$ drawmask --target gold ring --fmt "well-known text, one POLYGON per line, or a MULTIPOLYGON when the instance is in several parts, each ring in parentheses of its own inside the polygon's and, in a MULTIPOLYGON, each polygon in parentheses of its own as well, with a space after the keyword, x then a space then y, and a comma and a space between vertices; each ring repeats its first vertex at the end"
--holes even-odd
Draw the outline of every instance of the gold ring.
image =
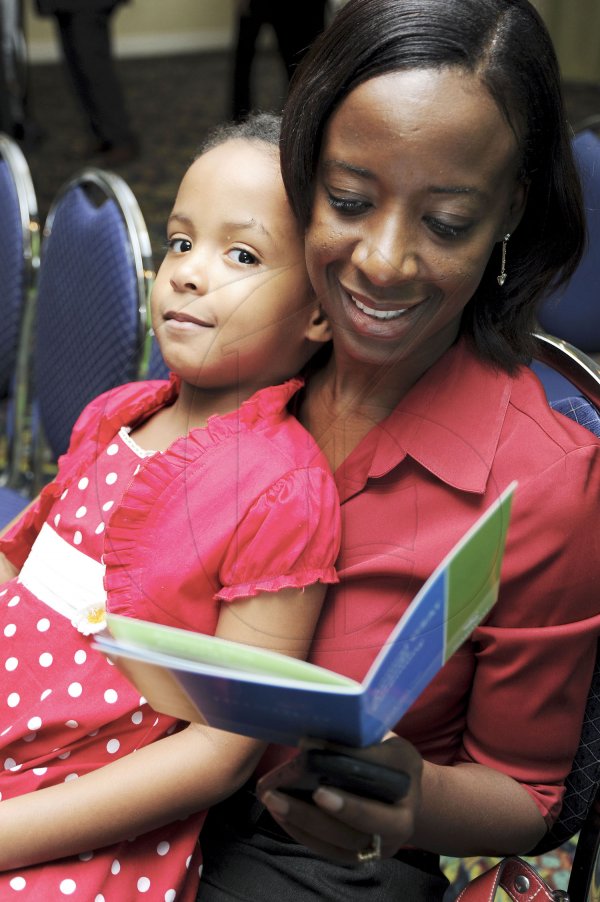
POLYGON ((375 860, 381 860, 381 836, 378 834, 373 834, 370 845, 364 850, 356 852, 358 861, 362 863, 375 860))

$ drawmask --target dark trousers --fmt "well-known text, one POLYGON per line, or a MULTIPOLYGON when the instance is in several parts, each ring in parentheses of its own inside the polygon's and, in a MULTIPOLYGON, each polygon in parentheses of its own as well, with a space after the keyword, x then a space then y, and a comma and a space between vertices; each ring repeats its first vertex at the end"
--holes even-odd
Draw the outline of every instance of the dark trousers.
POLYGON ((108 8, 97 11, 59 12, 55 14, 59 32, 64 58, 73 87, 93 135, 99 146, 105 149, 110 146, 127 143, 133 140, 121 86, 112 56, 110 30, 110 19, 113 9, 108 8))
POLYGON ((197 902, 319 902, 442 902, 448 882, 440 870, 438 856, 418 851, 400 852, 395 858, 361 864, 354 867, 337 864, 316 856, 305 847, 292 841, 265 812, 256 818, 241 792, 225 803, 212 809, 202 830, 201 841, 204 861, 197 902))
POLYGON ((237 40, 234 58, 232 112, 235 119, 243 118, 253 107, 251 85, 252 65, 255 54, 258 35, 263 25, 270 24, 275 32, 279 51, 285 66, 289 79, 300 60, 320 32, 324 29, 327 0, 303 0, 294 4, 281 0, 250 0, 248 13, 240 15, 238 22, 237 40))

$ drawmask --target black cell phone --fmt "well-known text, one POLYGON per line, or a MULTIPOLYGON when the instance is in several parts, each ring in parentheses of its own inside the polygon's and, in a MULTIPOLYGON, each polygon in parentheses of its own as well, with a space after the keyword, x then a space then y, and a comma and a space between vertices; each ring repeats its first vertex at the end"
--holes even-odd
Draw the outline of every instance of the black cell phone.
POLYGON ((314 790, 323 785, 339 788, 356 795, 391 804, 403 798, 408 790, 410 779, 406 773, 344 754, 332 751, 319 749, 310 749, 300 753, 297 757, 264 775, 258 783, 259 794, 266 789, 273 789, 310 802, 314 790))

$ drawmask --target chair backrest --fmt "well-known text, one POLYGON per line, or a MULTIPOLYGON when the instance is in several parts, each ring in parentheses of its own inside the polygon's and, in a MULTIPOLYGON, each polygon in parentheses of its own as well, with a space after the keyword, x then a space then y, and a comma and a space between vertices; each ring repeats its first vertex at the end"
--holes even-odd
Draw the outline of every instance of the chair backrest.
POLYGON ((559 289, 545 300, 538 313, 538 320, 543 330, 566 340, 587 354, 600 353, 600 137, 590 130, 585 130, 573 138, 573 149, 581 177, 588 234, 588 243, 586 251, 575 273, 566 286, 559 289))
POLYGON ((152 334, 151 346, 149 358, 149 362, 146 374, 147 379, 169 379, 169 370, 163 358, 156 338, 152 334))
MULTIPOLYGON (((49 211, 44 227, 35 317, 33 405, 53 460, 66 450, 74 422, 86 404, 103 391, 140 377, 142 362, 149 356, 148 302, 154 275, 150 241, 142 214, 132 191, 120 176, 97 169, 84 169, 60 189, 49 211)), ((42 465, 38 441, 37 471, 42 465)))
MULTIPOLYGON (((529 855, 537 855, 558 847, 579 832, 590 812, 600 784, 600 647, 587 700, 580 742, 571 771, 567 779, 563 804, 559 817, 549 832, 529 855)), ((553 408, 575 420, 600 438, 600 366, 570 343, 539 331, 536 336, 536 358, 554 369, 567 379, 571 389, 576 388, 582 396, 566 397, 551 404, 553 408)), ((572 899, 583 902, 584 897, 574 894, 572 899)))
MULTIPOLYGON (((573 138, 573 148, 582 182, 588 237, 588 244, 581 262, 568 284, 553 292, 543 303, 538 312, 538 320, 541 330, 561 338, 588 355, 600 355, 600 138, 592 130, 584 130, 573 138)), ((550 401, 558 400, 569 390, 564 378, 545 362, 535 361, 531 366, 542 382, 550 401)))
POLYGON ((26 387, 30 362, 25 338, 34 300, 35 284, 39 261, 40 229, 35 191, 27 161, 17 142, 5 134, 0 134, 0 309, 3 327, 0 331, 0 402, 2 406, 2 438, 4 445, 2 452, 6 466, 3 481, 12 485, 18 482, 26 413, 26 387))

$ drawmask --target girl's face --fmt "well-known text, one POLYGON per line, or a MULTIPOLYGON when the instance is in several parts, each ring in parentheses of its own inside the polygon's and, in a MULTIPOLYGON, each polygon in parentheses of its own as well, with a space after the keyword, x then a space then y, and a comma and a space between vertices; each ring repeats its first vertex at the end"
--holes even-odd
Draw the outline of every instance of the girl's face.
POLYGON ((260 387, 282 381, 302 367, 316 347, 312 342, 312 323, 318 309, 305 269, 304 243, 286 198, 279 168, 277 149, 266 144, 234 139, 212 149, 197 159, 183 178, 168 225, 168 246, 152 292, 152 323, 164 357, 169 367, 188 383, 220 391, 232 391, 237 398, 247 396, 260 387))
MULTIPOLYGON (((519 156, 515 136, 486 89, 476 77, 455 68, 401 71, 369 80, 352 91, 334 113, 326 129, 316 179, 312 219, 307 236, 307 262, 313 285, 333 328, 336 361, 345 355, 355 363, 378 364, 402 362, 417 378, 451 345, 457 335, 462 311, 477 288, 495 244, 517 227, 525 200, 525 189, 517 179, 519 156)), ((510 279, 510 249, 508 245, 508 270, 510 279)))

